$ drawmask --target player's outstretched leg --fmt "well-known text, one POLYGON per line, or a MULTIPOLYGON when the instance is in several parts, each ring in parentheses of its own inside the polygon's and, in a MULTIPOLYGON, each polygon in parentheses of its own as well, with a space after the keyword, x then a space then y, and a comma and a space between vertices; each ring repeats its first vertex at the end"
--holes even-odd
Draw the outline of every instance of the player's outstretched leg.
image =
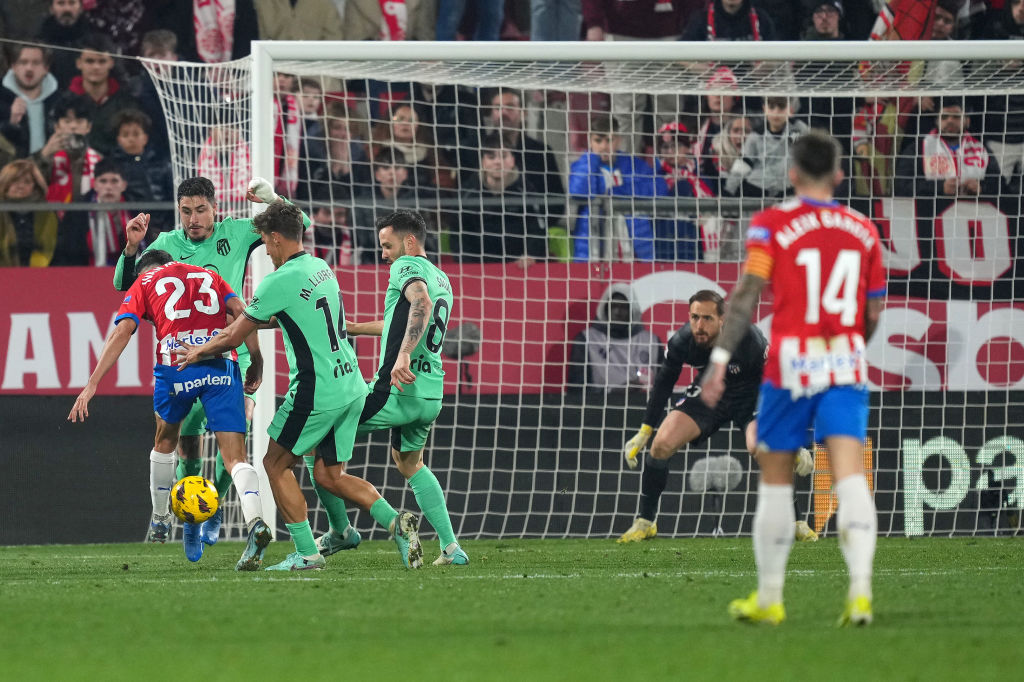
POLYGON ((308 455, 303 458, 310 479, 318 498, 326 511, 330 527, 328 532, 317 538, 316 545, 323 556, 328 556, 337 552, 355 548, 361 543, 361 536, 350 523, 344 500, 319 485, 314 476, 315 456, 308 455))
POLYGON ((627 543, 638 542, 656 537, 657 533, 656 517, 661 495, 667 485, 668 473, 668 459, 658 459, 649 454, 645 458, 641 482, 641 493, 639 507, 639 514, 630 528, 617 539, 617 543, 627 543))
POLYGON ((417 502, 424 515, 437 532, 442 552, 439 558, 435 560, 434 565, 469 565, 469 558, 465 551, 458 544, 444 499, 444 494, 438 481, 426 465, 422 465, 408 480, 417 502))

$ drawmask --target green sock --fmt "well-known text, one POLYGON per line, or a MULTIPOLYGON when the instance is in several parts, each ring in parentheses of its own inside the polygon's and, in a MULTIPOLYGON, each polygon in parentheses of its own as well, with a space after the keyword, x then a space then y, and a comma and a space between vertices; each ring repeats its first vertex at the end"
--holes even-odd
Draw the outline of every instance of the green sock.
POLYGON ((176 478, 179 480, 187 476, 193 476, 200 475, 202 470, 202 458, 190 459, 179 458, 176 470, 176 478))
POLYGON ((225 466, 220 452, 218 449, 215 460, 215 484, 220 500, 224 500, 227 493, 231 488, 233 484, 232 478, 225 466))
POLYGON ((304 456, 303 458, 308 472, 309 478, 320 501, 326 512, 330 526, 339 537, 350 525, 344 500, 335 495, 316 483, 313 475, 315 456, 304 456))
POLYGON ((443 492, 436 478, 425 464, 408 480, 417 502, 425 516, 438 534, 442 550, 453 542, 457 542, 446 506, 443 492))
POLYGON ((301 556, 310 557, 318 555, 319 551, 316 546, 311 528, 307 519, 297 523, 285 523, 286 527, 291 535, 292 539, 297 551, 301 556))
POLYGON ((389 529, 392 521, 398 516, 398 512, 382 497, 373 503, 370 509, 370 513, 374 520, 386 529, 389 529))

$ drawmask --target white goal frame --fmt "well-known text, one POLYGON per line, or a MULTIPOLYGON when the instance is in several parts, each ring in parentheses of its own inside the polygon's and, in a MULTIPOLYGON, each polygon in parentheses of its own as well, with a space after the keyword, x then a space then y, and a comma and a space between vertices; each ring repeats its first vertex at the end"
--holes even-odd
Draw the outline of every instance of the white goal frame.
MULTIPOLYGON (((355 61, 408 62, 443 61, 480 62, 493 69, 505 62, 649 62, 665 68, 679 62, 760 62, 765 63, 816 60, 834 62, 948 60, 1024 60, 1024 41, 851 41, 815 42, 492 42, 253 41, 251 55, 251 130, 253 175, 272 178, 274 174, 273 140, 274 136, 274 68, 278 62, 326 61, 355 61)), ((261 332, 264 361, 264 381, 258 392, 251 433, 264 495, 264 512, 271 527, 275 529, 276 511, 261 460, 269 442, 267 429, 275 411, 276 350, 272 333, 261 332)), ((996 80, 964 84, 963 91, 968 94, 993 94, 1007 92, 1007 85, 996 80)), ((622 92, 657 92, 657 69, 651 69, 642 85, 634 81, 620 84, 622 92)), ((269 260, 261 249, 252 261, 252 282, 257 283, 273 269, 269 260)), ((773 80, 764 84, 764 90, 797 96, 812 94, 784 81, 773 80)), ((902 95, 928 95, 936 88, 923 84, 899 88, 902 95)), ((817 95, 851 95, 850 90, 825 86, 812 92, 817 95)), ((560 89, 555 69, 544 77, 547 88, 560 89)), ((606 80, 599 85, 602 90, 615 92, 615 84, 606 80)), ((723 94, 725 90, 701 87, 702 93, 723 94)), ((871 95, 871 86, 856 91, 871 95)))

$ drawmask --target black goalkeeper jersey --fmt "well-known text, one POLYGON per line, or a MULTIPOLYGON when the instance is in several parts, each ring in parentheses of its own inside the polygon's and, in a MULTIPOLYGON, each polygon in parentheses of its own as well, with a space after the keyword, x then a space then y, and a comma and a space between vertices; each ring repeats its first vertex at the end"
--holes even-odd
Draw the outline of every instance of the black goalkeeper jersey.
MULTIPOLYGON (((649 399, 644 424, 654 427, 658 425, 663 417, 668 400, 685 364, 694 367, 698 372, 686 395, 692 398, 699 396, 699 385, 708 366, 712 346, 702 347, 697 344, 692 335, 690 322, 680 328, 669 340, 665 358, 658 372, 649 399)), ((763 333, 752 323, 731 358, 726 372, 723 402, 728 403, 730 399, 742 395, 756 394, 760 386, 767 354, 768 344, 763 333)))

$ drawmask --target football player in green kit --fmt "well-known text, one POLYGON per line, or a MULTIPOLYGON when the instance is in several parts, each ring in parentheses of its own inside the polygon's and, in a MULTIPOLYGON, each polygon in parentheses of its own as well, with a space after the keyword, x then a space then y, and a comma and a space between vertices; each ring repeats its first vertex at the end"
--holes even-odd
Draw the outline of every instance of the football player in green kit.
MULTIPOLYGON (((390 265, 390 277, 385 296, 384 320, 365 323, 347 323, 348 335, 364 334, 382 336, 379 368, 371 383, 359 423, 359 435, 391 428, 392 456, 401 474, 408 480, 420 508, 439 536, 441 553, 433 565, 466 565, 470 560, 456 539, 439 482, 423 461, 423 450, 432 425, 442 408, 444 373, 442 367, 441 348, 453 307, 452 290, 447 275, 425 257, 426 226, 423 218, 412 210, 398 210, 375 221, 383 257, 390 265)), ((358 535, 350 526, 343 502, 334 495, 324 494, 318 487, 317 492, 327 512, 331 529, 316 541, 320 552, 326 555, 358 545, 358 535)))
POLYGON ((285 399, 267 430, 271 439, 263 461, 278 508, 297 550, 269 570, 313 570, 323 568, 326 563, 315 542, 308 520, 306 500, 292 471, 300 456, 315 449, 314 473, 319 486, 360 506, 393 535, 405 567, 417 568, 423 563, 415 515, 394 510, 369 482, 345 473, 345 463, 350 459, 367 392, 354 351, 347 338, 342 299, 335 273, 326 262, 307 253, 302 248, 303 215, 295 206, 277 202, 252 220, 276 269, 259 284, 248 307, 226 330, 203 346, 186 347, 180 368, 235 346, 257 328, 275 326, 281 327, 289 366, 289 385, 285 399))
MULTIPOLYGON (((216 202, 214 185, 208 178, 195 177, 181 181, 177 191, 177 202, 182 228, 161 233, 148 247, 167 251, 176 260, 216 271, 237 292, 242 293, 246 266, 250 255, 261 243, 260 236, 253 232, 253 220, 227 217, 216 222, 216 202)), ((176 472, 177 478, 201 473, 200 436, 206 431, 206 416, 198 400, 181 425, 179 445, 180 457, 176 472)), ((125 224, 127 244, 115 267, 114 285, 117 290, 126 291, 135 280, 135 263, 148 228, 150 215, 140 213, 125 224)), ((197 537, 190 535, 183 537, 185 546, 216 543, 223 516, 223 505, 213 517, 202 525, 197 537)), ((246 198, 253 203, 272 203, 286 201, 275 194, 268 180, 256 177, 250 181, 246 198)), ((222 500, 233 483, 218 451, 215 484, 222 500)), ((148 542, 166 542, 171 522, 168 517, 151 521, 148 542)), ((252 360, 244 345, 237 349, 240 371, 244 377, 252 360)), ((251 395, 247 394, 245 400, 247 422, 251 419, 253 403, 251 395)), ((308 228, 310 220, 303 215, 303 224, 308 228)))

